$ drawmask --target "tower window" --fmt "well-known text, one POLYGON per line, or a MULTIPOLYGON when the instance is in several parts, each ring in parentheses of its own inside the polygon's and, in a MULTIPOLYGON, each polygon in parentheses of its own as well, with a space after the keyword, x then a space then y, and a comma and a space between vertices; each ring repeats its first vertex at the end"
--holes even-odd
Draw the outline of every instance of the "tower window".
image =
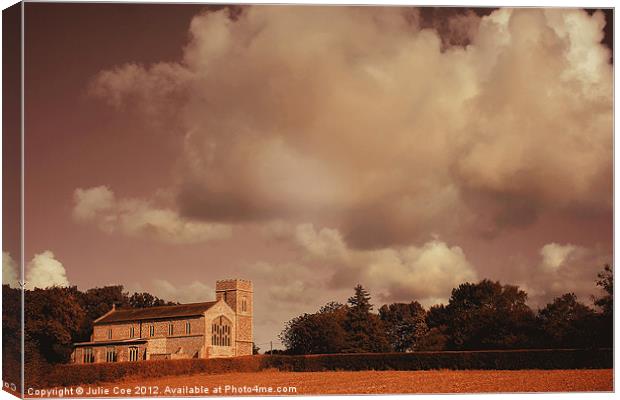
POLYGON ((168 335, 171 336, 174 334, 174 326, 172 322, 170 322, 168 328, 168 335))
POLYGON ((149 327, 149 334, 150 336, 154 336, 155 334, 154 324, 151 324, 149 327))
POLYGON ((130 333, 129 331, 130 337, 130 338, 134 338, 135 336, 135 327, 133 326, 130 327, 130 333))
POLYGON ((108 339, 112 339, 112 329, 110 328, 108 329, 108 333, 107 335, 108 339))
POLYGON ((247 312, 247 300, 248 299, 244 298, 242 300, 241 308, 242 312, 247 312))
POLYGON ((188 321, 186 321, 185 326, 185 333, 187 334, 191 334, 191 323, 188 321))

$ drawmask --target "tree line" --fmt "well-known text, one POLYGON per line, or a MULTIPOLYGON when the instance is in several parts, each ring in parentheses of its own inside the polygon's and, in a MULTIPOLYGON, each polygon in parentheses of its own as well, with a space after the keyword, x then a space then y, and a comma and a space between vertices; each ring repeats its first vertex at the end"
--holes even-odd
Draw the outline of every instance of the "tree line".
POLYGON ((548 348, 598 348, 613 347, 613 272, 610 265, 605 265, 595 284, 603 290, 603 296, 593 298, 593 308, 579 301, 574 293, 565 293, 535 312, 527 305, 527 293, 518 287, 486 279, 476 283, 464 283, 453 289, 447 305, 434 305, 427 310, 417 301, 387 304, 380 307, 377 313, 373 312, 370 293, 361 285, 357 285, 347 303, 330 302, 314 313, 306 313, 289 321, 279 336, 286 349, 283 353, 294 354, 318 354, 364 352, 396 352, 548 348))
MULTIPOLYGON (((447 305, 436 305, 426 310, 417 301, 382 305, 375 314, 369 292, 359 284, 347 303, 330 302, 314 313, 301 315, 288 322, 280 335, 288 354, 317 354, 365 352, 502 349, 529 348, 578 348, 611 347, 613 340, 613 270, 608 264, 599 275, 596 285, 602 288, 604 295, 594 299, 594 308, 583 304, 571 293, 564 294, 534 313, 526 303, 527 294, 517 287, 487 280, 476 283, 465 283, 454 289, 447 305)), ((111 309, 113 304, 120 308, 139 308, 175 304, 147 293, 135 293, 130 295, 119 285, 81 291, 74 287, 54 287, 24 291, 25 359, 27 371, 43 371, 50 365, 69 362, 73 342, 89 341, 93 321, 111 309)), ((14 382, 19 381, 21 338, 21 291, 3 284, 3 373, 14 382)))

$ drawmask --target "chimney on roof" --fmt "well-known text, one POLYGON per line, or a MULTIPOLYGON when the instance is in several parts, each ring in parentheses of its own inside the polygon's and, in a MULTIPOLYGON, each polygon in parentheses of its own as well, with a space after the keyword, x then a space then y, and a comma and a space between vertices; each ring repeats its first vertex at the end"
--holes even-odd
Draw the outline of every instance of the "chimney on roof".
POLYGON ((116 304, 114 302, 112 305, 112 310, 113 312, 116 308, 116 304))

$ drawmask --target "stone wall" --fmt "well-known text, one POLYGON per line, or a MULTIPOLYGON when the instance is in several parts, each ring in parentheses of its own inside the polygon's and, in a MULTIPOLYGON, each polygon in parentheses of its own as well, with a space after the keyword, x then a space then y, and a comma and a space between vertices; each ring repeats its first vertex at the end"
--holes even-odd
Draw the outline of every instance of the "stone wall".
POLYGON ((133 338, 139 338, 140 336, 139 332, 140 326, 139 322, 125 322, 121 323, 117 323, 101 325, 95 325, 93 331, 93 341, 103 341, 110 340, 109 336, 109 331, 112 330, 112 340, 127 339, 131 339, 130 333, 130 329, 133 325, 135 334, 133 338))
POLYGON ((84 348, 91 348, 94 356, 94 362, 97 363, 106 362, 106 355, 109 348, 114 348, 117 355, 117 362, 124 362, 129 361, 129 347, 138 347, 139 355, 139 359, 145 359, 145 354, 147 346, 146 343, 137 343, 139 344, 123 345, 117 345, 105 346, 105 345, 77 347, 72 354, 72 358, 74 363, 82 364, 83 362, 84 348))
POLYGON ((153 338, 148 340, 147 345, 147 359, 150 359, 152 355, 157 354, 167 354, 167 348, 166 344, 167 338, 162 337, 160 338, 153 338))
POLYGON ((246 341, 253 342, 253 325, 252 327, 253 322, 251 316, 237 316, 237 341, 246 341))
POLYGON ((209 345, 207 348, 207 358, 233 357, 236 355, 235 346, 213 346, 209 345))
POLYGON ((169 337, 188 336, 185 332, 185 322, 189 321, 191 325, 190 335, 203 334, 205 326, 203 317, 187 317, 180 319, 170 319, 151 321, 142 321, 141 328, 141 334, 143 338, 158 337, 169 337), (169 327, 171 323, 173 327, 173 334, 169 336, 169 327), (154 325, 154 335, 150 336, 150 326, 154 325))
POLYGON ((152 321, 126 322, 95 325, 93 332, 93 341, 104 341, 109 340, 109 330, 112 330, 112 340, 117 340, 130 339, 130 329, 133 325, 135 334, 134 338, 150 338, 150 325, 154 326, 154 337, 167 337, 171 336, 176 337, 189 335, 185 332, 185 323, 190 321, 190 335, 203 334, 205 327, 203 317, 186 317, 179 319, 169 319, 152 321), (171 323, 173 327, 173 334, 169 336, 169 326, 171 323))
POLYGON ((236 356, 240 356, 251 355, 253 354, 253 343, 251 342, 237 342, 237 346, 236 356))
POLYGON ((185 358, 200 358, 204 357, 205 349, 205 337, 202 335, 195 335, 197 336, 179 337, 172 337, 167 339, 166 348, 166 352, 170 354, 172 359, 185 358))

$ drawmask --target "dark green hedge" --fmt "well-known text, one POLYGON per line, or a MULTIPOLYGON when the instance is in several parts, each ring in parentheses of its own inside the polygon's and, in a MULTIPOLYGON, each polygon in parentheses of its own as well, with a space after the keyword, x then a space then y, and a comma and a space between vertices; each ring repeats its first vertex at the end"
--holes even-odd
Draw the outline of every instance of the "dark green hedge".
POLYGON ((259 357, 248 356, 244 357, 213 359, 154 360, 136 362, 103 363, 93 364, 77 364, 59 365, 52 367, 47 371, 34 371, 30 374, 26 374, 26 387, 39 388, 43 387, 68 386, 117 381, 126 378, 147 378, 177 375, 188 375, 205 373, 255 372, 261 370, 261 361, 259 357))
POLYGON ((362 370, 419 370, 442 369, 512 370, 527 369, 597 369, 613 367, 613 352, 609 349, 599 349, 595 350, 521 350, 499 351, 470 351, 438 352, 343 354, 325 355, 291 356, 276 355, 268 357, 265 361, 270 367, 290 371, 362 370))
POLYGON ((284 371, 309 372, 341 370, 348 371, 371 370, 398 370, 465 369, 488 370, 551 369, 600 369, 613 367, 613 351, 609 349, 597 349, 595 350, 530 350, 434 352, 342 354, 295 356, 281 355, 266 355, 219 359, 157 360, 150 361, 80 365, 60 365, 27 378, 27 387, 42 387, 71 386, 85 384, 116 381, 126 378, 142 378, 203 373, 254 372, 266 369, 276 369, 284 371))

